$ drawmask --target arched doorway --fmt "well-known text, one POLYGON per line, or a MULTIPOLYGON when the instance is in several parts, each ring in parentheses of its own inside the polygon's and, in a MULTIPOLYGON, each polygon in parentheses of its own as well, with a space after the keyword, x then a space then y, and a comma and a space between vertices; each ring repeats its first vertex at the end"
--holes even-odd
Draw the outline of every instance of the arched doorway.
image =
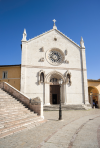
POLYGON ((59 104, 60 96, 61 98, 61 103, 65 103, 66 101, 66 89, 65 84, 66 86, 65 81, 65 77, 60 72, 56 71, 51 71, 53 72, 48 73, 45 78, 45 103, 46 105, 55 104, 59 104), (61 79, 63 80, 63 84, 61 85, 61 89, 59 83, 57 82, 61 79))
POLYGON ((56 78, 51 78, 50 81, 50 104, 59 104, 60 96, 60 87, 58 81, 58 79, 56 78))
POLYGON ((88 89, 89 98, 89 102, 91 105, 92 107, 93 105, 93 103, 94 101, 98 108, 99 106, 98 101, 99 97, 98 99, 99 93, 99 92, 97 88, 93 86, 89 86, 88 89))

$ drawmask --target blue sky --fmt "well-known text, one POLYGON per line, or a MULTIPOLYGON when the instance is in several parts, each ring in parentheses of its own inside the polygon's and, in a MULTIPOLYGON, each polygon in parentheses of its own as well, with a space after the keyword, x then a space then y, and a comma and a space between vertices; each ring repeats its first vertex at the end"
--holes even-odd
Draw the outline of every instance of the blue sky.
POLYGON ((75 42, 80 45, 80 39, 82 35, 86 49, 87 74, 89 80, 90 79, 99 79, 100 77, 100 0, 0 0, 0 65, 6 65, 21 64, 21 48, 20 46, 23 32, 24 28, 26 28, 27 34, 27 39, 29 39, 41 34, 53 28, 53 24, 52 20, 55 19, 57 20, 56 25, 58 29, 59 30, 70 38, 75 42))

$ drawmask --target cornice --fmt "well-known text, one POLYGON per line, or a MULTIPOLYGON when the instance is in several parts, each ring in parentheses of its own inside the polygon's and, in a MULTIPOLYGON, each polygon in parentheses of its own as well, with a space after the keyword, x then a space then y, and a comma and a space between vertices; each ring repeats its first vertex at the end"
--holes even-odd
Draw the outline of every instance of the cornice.
MULTIPOLYGON (((69 68, 57 67, 52 67, 40 66, 27 65, 21 65, 21 67, 31 68, 35 68, 46 69, 50 69, 63 70, 72 70, 81 71, 81 68, 69 68)), ((84 71, 87 71, 87 69, 84 69, 84 71)))

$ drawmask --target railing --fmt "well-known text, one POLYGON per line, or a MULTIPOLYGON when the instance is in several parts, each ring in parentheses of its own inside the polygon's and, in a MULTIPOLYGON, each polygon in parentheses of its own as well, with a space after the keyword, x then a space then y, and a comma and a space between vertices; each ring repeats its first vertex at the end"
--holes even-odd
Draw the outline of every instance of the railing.
POLYGON ((2 89, 14 97, 25 105, 26 107, 32 111, 33 111, 42 117, 43 117, 43 106, 42 102, 38 99, 34 99, 32 100, 28 97, 22 93, 12 86, 6 82, 0 82, 0 88, 2 89))

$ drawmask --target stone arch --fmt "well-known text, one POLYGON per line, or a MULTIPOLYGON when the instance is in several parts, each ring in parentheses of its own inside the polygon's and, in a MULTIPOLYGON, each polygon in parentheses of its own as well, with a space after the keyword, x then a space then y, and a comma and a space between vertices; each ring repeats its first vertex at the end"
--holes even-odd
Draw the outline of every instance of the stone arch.
POLYGON ((99 98, 98 98, 98 95, 99 95, 99 90, 95 86, 90 86, 88 87, 89 103, 92 105, 94 99, 95 101, 97 101, 97 104, 99 100, 98 100, 99 98), (90 93, 92 92, 92 98, 91 98, 91 94, 90 93), (91 100, 92 99, 92 100, 91 100))
POLYGON ((94 91, 99 94, 99 90, 94 86, 88 86, 88 93, 93 92, 95 92, 92 90, 96 90, 94 91))
POLYGON ((48 73, 45 78, 45 82, 48 83, 50 82, 50 79, 55 78, 64 80, 63 81, 64 84, 65 82, 65 78, 64 77, 60 72, 56 71, 51 71, 53 72, 48 73))

